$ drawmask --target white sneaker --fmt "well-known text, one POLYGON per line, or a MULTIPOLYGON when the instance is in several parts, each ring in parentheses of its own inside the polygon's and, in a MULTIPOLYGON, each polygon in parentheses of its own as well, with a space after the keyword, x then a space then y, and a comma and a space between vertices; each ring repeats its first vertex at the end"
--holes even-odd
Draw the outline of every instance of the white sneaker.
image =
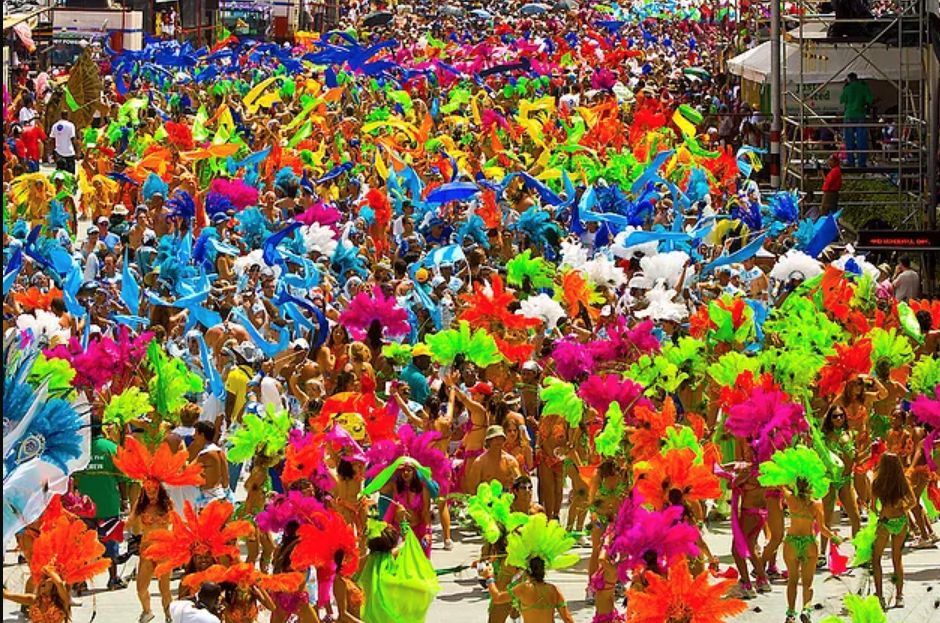
POLYGON ((81 607, 83 603, 83 601, 73 596, 70 599, 70 606, 73 607, 81 607))
POLYGON ((443 549, 447 551, 451 551, 453 548, 453 543, 451 539, 446 539, 443 545, 443 549))
POLYGON ((153 612, 142 612, 138 619, 138 623, 148 623, 153 620, 155 616, 153 612))

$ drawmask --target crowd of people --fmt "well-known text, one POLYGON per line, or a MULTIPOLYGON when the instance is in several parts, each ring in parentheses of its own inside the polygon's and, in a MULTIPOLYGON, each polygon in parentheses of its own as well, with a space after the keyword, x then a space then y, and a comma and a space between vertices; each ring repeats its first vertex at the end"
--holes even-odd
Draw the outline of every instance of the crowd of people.
POLYGON ((935 548, 940 407, 940 301, 920 298, 921 277, 910 258, 874 265, 841 240, 838 211, 807 219, 794 192, 763 193, 755 180, 763 146, 734 80, 721 74, 716 50, 736 39, 734 5, 678 1, 622 4, 509 2, 359 9, 339 31, 297 34, 290 45, 252 41, 223 33, 211 48, 152 38, 140 51, 102 49, 100 98, 60 90, 44 75, 24 76, 4 94, 4 547, 15 547, 31 573, 22 592, 3 591, 33 621, 68 622, 73 598, 108 573, 108 590, 129 588, 118 569, 135 557, 139 621, 251 621, 422 622, 439 589, 434 555, 471 530, 484 543, 475 562, 491 623, 574 621, 551 572, 577 564, 576 543, 591 548, 583 580, 596 622, 715 623, 732 619, 759 593, 778 593, 789 623, 811 620, 819 572, 871 568, 874 595, 845 597, 852 620, 904 603, 903 547, 935 548), (712 521, 731 523, 733 566, 723 566, 703 535, 712 521), (886 583, 881 558, 890 550, 893 574, 886 583))

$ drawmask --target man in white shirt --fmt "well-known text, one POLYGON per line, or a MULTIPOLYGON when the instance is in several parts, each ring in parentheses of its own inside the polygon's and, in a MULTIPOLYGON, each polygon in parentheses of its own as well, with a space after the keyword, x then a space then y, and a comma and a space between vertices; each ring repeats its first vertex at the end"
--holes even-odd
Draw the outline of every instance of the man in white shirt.
POLYGON ((218 609, 218 604, 221 594, 221 587, 213 582, 204 582, 201 586, 195 601, 179 600, 171 602, 168 609, 171 623, 220 623, 220 619, 215 613, 218 609))
POLYGON ((76 136, 76 129, 73 123, 69 119, 69 110, 62 110, 62 118, 54 124, 49 134, 50 139, 54 142, 53 152, 56 160, 62 159, 65 163, 64 169, 75 175, 75 164, 77 153, 76 136))
POLYGON ((24 99, 23 104, 18 113, 18 120, 21 127, 26 128, 34 124, 37 120, 38 114, 33 105, 33 101, 32 96, 26 96, 24 99))

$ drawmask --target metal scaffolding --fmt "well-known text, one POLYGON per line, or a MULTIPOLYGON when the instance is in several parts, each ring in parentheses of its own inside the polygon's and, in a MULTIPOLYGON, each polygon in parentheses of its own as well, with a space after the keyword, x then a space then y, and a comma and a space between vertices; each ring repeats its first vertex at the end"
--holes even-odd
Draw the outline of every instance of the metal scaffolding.
POLYGON ((837 18, 831 13, 823 13, 822 3, 815 0, 795 0, 781 18, 784 51, 781 55, 782 161, 784 186, 802 191, 805 209, 820 205, 821 196, 818 191, 824 171, 822 167, 829 155, 837 150, 848 129, 855 137, 862 131, 867 138, 867 149, 855 149, 848 154, 857 158, 854 166, 843 165, 843 181, 854 187, 848 200, 839 202, 844 211, 897 201, 902 221, 890 224, 903 229, 921 229, 929 224, 928 210, 935 209, 934 192, 929 187, 929 169, 936 166, 928 150, 930 87, 928 76, 931 50, 928 44, 928 21, 922 0, 898 0, 892 11, 874 19, 870 17, 837 18), (834 85, 840 85, 851 72, 864 72, 890 90, 892 101, 882 101, 878 110, 864 121, 847 123, 840 113, 819 110, 817 97, 834 85), (853 184, 853 179, 867 182, 853 184), (864 158, 866 166, 858 166, 864 158))

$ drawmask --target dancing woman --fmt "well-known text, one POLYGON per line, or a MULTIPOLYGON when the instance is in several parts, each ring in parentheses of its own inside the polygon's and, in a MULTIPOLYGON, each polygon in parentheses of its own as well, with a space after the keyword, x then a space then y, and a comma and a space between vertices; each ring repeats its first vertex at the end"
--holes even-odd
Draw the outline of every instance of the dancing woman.
MULTIPOLYGON (((825 525, 830 526, 837 496, 849 518, 853 536, 860 530, 861 522, 852 485, 856 450, 852 432, 848 428, 846 413, 842 406, 835 404, 830 407, 821 426, 825 444, 829 451, 840 459, 842 463, 841 472, 838 463, 835 467, 837 474, 831 474, 830 488, 823 501, 825 525)), ((821 535, 819 552, 825 552, 828 543, 824 531, 821 535)))
POLYGON ((883 609, 885 605, 883 594, 883 575, 881 558, 890 539, 896 591, 895 607, 903 607, 903 590, 904 574, 902 561, 903 545, 909 530, 908 511, 917 503, 899 456, 893 453, 884 453, 880 459, 872 486, 873 498, 881 507, 872 554, 872 571, 876 592, 883 609))

